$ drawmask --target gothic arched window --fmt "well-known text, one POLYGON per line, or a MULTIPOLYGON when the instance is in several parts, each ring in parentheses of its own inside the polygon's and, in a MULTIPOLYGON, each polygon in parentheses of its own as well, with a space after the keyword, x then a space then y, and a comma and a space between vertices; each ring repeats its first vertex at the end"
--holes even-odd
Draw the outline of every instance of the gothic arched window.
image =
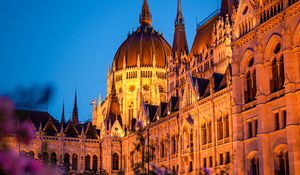
POLYGON ((77 170, 78 164, 78 158, 77 154, 73 154, 72 157, 72 168, 73 170, 77 170))
POLYGON ((86 171, 90 170, 90 157, 91 156, 87 155, 85 157, 85 170, 88 170, 86 171))
POLYGON ((98 169, 98 158, 95 154, 93 157, 93 161, 92 168, 94 172, 95 170, 95 173, 98 169))
POLYGON ((229 119, 227 114, 224 119, 225 125, 225 138, 229 137, 229 119))
POLYGON ((208 135, 207 133, 208 137, 208 143, 211 143, 212 141, 212 124, 210 120, 207 125, 207 129, 208 135))
POLYGON ((190 132, 190 148, 193 148, 193 129, 191 129, 190 132))
POLYGON ((35 159, 34 158, 34 153, 35 152, 31 151, 29 153, 29 158, 35 159))
POLYGON ((160 151, 161 157, 162 159, 165 155, 165 146, 163 141, 161 141, 160 147, 161 147, 160 151))
POLYGON ((46 152, 45 151, 42 155, 42 157, 43 163, 48 164, 49 162, 49 154, 46 152))
POLYGON ((56 153, 53 152, 51 155, 51 165, 56 165, 57 161, 57 158, 56 153))
POLYGON ((256 97, 257 86, 256 83, 256 70, 254 69, 252 73, 251 79, 252 81, 251 98, 252 99, 254 100, 256 97))
POLYGON ((172 149, 172 154, 175 154, 176 152, 176 140, 175 136, 172 136, 171 141, 171 149, 172 147, 171 151, 172 149))
POLYGON ((66 167, 69 167, 70 165, 70 156, 67 152, 64 156, 64 163, 66 167))
POLYGON ((272 62, 271 66, 272 72, 272 78, 270 82, 270 85, 271 93, 274 92, 276 92, 277 91, 279 87, 278 86, 278 71, 277 62, 275 58, 272 62))
POLYGON ((245 103, 251 102, 251 101, 255 100, 256 96, 256 88, 257 90, 256 83, 256 72, 254 68, 251 74, 251 71, 248 71, 246 75, 246 80, 245 97, 245 103))
POLYGON ((114 153, 112 157, 113 163, 112 161, 112 166, 113 170, 119 170, 119 155, 116 153, 114 153))
POLYGON ((283 54, 282 56, 280 52, 281 50, 281 45, 279 42, 275 47, 273 52, 275 56, 272 62, 271 63, 271 72, 270 89, 271 93, 275 92, 282 89, 284 85, 285 77, 284 65, 284 61, 283 54))
POLYGON ((259 161, 257 157, 253 157, 249 160, 250 166, 250 170, 249 175, 259 175, 259 161))
POLYGON ((201 128, 202 134, 201 132, 202 139, 202 143, 203 145, 207 144, 207 131, 206 124, 203 124, 201 128))
POLYGON ((221 139, 223 139, 223 122, 222 117, 220 117, 217 122, 217 124, 218 128, 217 126, 218 132, 218 137, 219 141, 221 139))
POLYGON ((184 130, 183 135, 183 147, 184 149, 189 148, 189 135, 187 130, 184 130))
POLYGON ((278 64, 278 68, 279 72, 278 75, 279 73, 279 81, 278 83, 279 89, 282 89, 284 84, 285 78, 284 64, 284 60, 283 56, 281 56, 277 64, 278 64))
POLYGON ((275 175, 289 175, 289 167, 288 152, 286 152, 280 151, 277 155, 276 153, 275 162, 275 175))

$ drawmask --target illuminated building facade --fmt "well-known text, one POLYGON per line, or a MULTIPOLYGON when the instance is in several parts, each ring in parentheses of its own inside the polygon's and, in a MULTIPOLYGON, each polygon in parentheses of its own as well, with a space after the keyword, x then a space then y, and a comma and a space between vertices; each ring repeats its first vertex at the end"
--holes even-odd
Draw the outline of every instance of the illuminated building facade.
POLYGON ((66 123, 49 120, 36 126, 39 136, 34 144, 28 148, 21 146, 25 151, 35 150, 36 154, 41 153, 43 141, 48 143, 47 153, 56 152, 59 161, 69 160, 72 166, 76 166, 75 173, 81 173, 93 166, 110 174, 126 173, 133 174, 134 164, 141 161, 141 155, 132 154, 136 140, 135 130, 137 121, 142 121, 146 129, 145 135, 146 141, 155 148, 152 163, 166 167, 177 174, 197 174, 205 167, 210 168, 214 175, 225 169, 231 174, 242 175, 284 175, 291 174, 296 175, 300 173, 300 128, 299 124, 300 84, 300 4, 298 0, 239 0, 222 0, 221 9, 215 12, 198 24, 195 38, 190 50, 187 43, 184 20, 180 0, 179 0, 175 24, 173 45, 171 47, 160 33, 156 31, 152 25, 152 18, 147 0, 144 0, 140 17, 140 26, 128 36, 117 51, 107 76, 107 95, 103 102, 100 98, 98 104, 94 103, 92 123, 78 124, 76 117, 77 106, 74 106, 72 122, 66 123), (55 130, 54 135, 47 134, 49 130, 55 130), (73 154, 78 158, 72 161, 73 154))
POLYGON ((94 124, 101 129, 102 157, 102 166, 110 175, 122 171, 126 174, 133 174, 134 164, 142 160, 141 155, 132 154, 136 140, 135 127, 137 121, 142 121, 149 132, 145 132, 145 136, 150 144, 155 147, 153 163, 165 167, 179 174, 197 174, 205 167, 210 168, 214 174, 221 173, 221 170, 226 170, 231 174, 244 174, 251 175, 266 174, 300 174, 300 154, 299 97, 298 92, 300 79, 299 48, 299 36, 300 2, 293 0, 255 1, 247 1, 223 0, 220 11, 215 12, 198 25, 196 36, 190 51, 187 44, 184 21, 180 1, 178 1, 178 8, 175 23, 174 38, 172 48, 156 33, 151 24, 151 14, 146 0, 144 2, 140 18, 140 25, 136 31, 132 33, 120 47, 113 62, 112 70, 108 75, 108 94, 100 108, 94 108, 94 124), (166 64, 159 67, 155 63, 159 57, 166 64), (157 37, 163 41, 159 49, 155 42, 157 37), (146 68, 149 72, 145 78, 143 73, 146 68), (127 100, 132 98, 137 99, 132 103, 127 100), (159 54, 157 50, 162 50, 166 54, 159 54), (135 76, 128 78, 128 73, 135 76), (161 73, 167 76, 157 76, 161 73), (134 112, 130 114, 131 106, 134 112), (149 61, 149 65, 142 64, 149 61), (150 87, 148 92, 145 87, 150 87), (118 110, 113 106, 119 106, 118 110))

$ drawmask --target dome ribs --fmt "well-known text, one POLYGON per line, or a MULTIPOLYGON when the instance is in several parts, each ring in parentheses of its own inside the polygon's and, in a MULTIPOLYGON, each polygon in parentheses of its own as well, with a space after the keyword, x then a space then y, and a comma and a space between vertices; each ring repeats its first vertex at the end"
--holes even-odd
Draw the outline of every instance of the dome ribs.
POLYGON ((141 26, 125 40, 116 53, 114 61, 116 62, 116 70, 120 70, 123 69, 123 65, 126 64, 126 68, 133 68, 138 66, 138 56, 140 59, 140 67, 153 67, 154 58, 156 63, 156 67, 163 68, 167 66, 167 57, 171 55, 172 51, 170 46, 164 38, 155 31, 152 27, 141 26), (123 62, 124 55, 126 59, 126 63, 123 62), (147 32, 144 32, 146 28, 147 32))

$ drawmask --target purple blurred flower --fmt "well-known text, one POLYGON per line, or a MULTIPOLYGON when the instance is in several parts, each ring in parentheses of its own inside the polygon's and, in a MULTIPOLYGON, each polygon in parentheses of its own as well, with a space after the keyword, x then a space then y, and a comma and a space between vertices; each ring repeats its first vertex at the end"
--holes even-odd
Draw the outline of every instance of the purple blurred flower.
POLYGON ((143 126, 143 122, 142 121, 138 121, 137 124, 138 128, 142 128, 143 126))
POLYGON ((210 169, 208 168, 204 168, 204 171, 205 175, 210 175, 211 173, 210 169))
POLYGON ((8 97, 2 96, 0 98, 0 111, 7 115, 11 115, 14 109, 14 104, 8 97))
POLYGON ((0 156, 0 165, 1 169, 2 169, 7 173, 5 174, 14 175, 19 175, 24 174, 24 168, 26 165, 26 159, 23 157, 22 156, 18 157, 18 156, 15 152, 10 150, 5 150, 7 151, 1 151, 0 156))
POLYGON ((152 170, 156 175, 166 175, 168 173, 166 168, 162 167, 160 168, 155 165, 156 164, 151 164, 152 170))
POLYGON ((0 151, 0 169, 2 169, 7 173, 5 174, 14 175, 21 175, 25 174, 36 175, 45 174, 44 172, 44 168, 41 162, 35 161, 32 159, 27 158, 23 156, 18 156, 14 151, 10 150, 6 150, 4 151, 0 151))
POLYGON ((1 169, 8 170, 6 169, 10 169, 13 164, 15 159, 17 158, 17 154, 13 151, 7 150, 5 151, 1 150, 0 153, 0 165, 1 169))
POLYGON ((43 164, 41 162, 32 160, 33 159, 27 159, 27 163, 25 167, 25 172, 29 173, 30 174, 35 174, 37 175, 42 173, 44 169, 43 166, 43 164))
POLYGON ((35 137, 35 132, 31 124, 27 122, 25 122, 20 124, 16 131, 16 136, 17 138, 20 142, 28 145, 35 137))
POLYGON ((0 133, 7 133, 11 132, 14 124, 13 116, 14 110, 14 105, 12 101, 7 97, 0 97, 0 133))

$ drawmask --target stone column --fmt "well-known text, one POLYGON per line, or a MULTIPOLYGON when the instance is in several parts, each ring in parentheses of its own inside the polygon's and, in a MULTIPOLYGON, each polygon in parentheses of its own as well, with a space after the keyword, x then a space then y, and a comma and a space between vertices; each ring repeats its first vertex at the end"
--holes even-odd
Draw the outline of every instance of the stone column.
POLYGON ((244 160, 244 156, 243 129, 243 117, 244 116, 240 115, 242 109, 242 105, 244 100, 243 95, 244 97, 243 79, 239 71, 238 55, 238 50, 235 51, 236 60, 233 61, 232 68, 232 87, 233 91, 231 104, 232 104, 232 138, 233 154, 234 158, 233 159, 233 163, 234 175, 242 175, 245 173, 244 160))
POLYGON ((261 95, 262 96, 259 96, 257 101, 258 103, 257 107, 258 121, 258 133, 257 137, 258 137, 257 141, 258 145, 259 165, 259 170, 261 175, 268 175, 273 173, 273 171, 271 171, 271 164, 270 166, 272 155, 269 154, 272 152, 270 149, 269 137, 267 133, 269 132, 270 128, 270 123, 268 119, 271 114, 269 114, 268 109, 266 105, 263 101, 265 101, 265 96, 261 95))
POLYGON ((233 163, 234 174, 237 175, 242 175, 245 173, 244 160, 244 152, 243 133, 243 120, 242 118, 243 116, 237 113, 237 107, 234 107, 233 112, 232 118, 233 124, 232 126, 233 140, 233 163))

